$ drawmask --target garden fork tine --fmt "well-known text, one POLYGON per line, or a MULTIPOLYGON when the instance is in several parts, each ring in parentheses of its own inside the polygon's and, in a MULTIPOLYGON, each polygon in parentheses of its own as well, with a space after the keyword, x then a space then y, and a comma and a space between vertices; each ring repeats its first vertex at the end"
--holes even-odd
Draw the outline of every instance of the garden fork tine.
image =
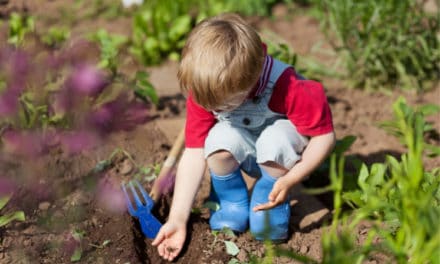
POLYGON ((162 224, 152 215, 151 211, 153 207, 154 202, 141 185, 137 180, 133 180, 128 183, 128 185, 131 193, 134 200, 135 206, 132 202, 128 193, 126 185, 122 184, 122 189, 124 193, 129 213, 133 216, 138 218, 143 232, 146 237, 151 238, 155 238, 162 224), (141 199, 136 188, 139 190, 145 203, 141 199))
POLYGON ((134 180, 129 183, 129 185, 131 190, 133 194, 135 201, 137 209, 138 208, 142 206, 144 206, 149 210, 151 210, 153 206, 153 201, 144 189, 137 180, 134 180), (142 201, 138 195, 138 191, 137 193, 136 188, 139 190, 139 191, 142 195, 143 200, 144 198, 145 204, 142 201), (135 183, 136 187, 133 186, 135 183))
POLYGON ((136 216, 136 209, 134 209, 133 205, 130 198, 125 185, 123 182, 121 185, 126 201, 128 211, 132 216, 136 216))

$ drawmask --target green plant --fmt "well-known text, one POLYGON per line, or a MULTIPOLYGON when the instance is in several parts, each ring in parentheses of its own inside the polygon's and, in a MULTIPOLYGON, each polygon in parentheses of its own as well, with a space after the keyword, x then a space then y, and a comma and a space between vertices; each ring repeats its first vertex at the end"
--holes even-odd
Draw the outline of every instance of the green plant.
POLYGON ((157 178, 161 168, 160 164, 147 165, 143 166, 139 164, 133 159, 132 155, 125 150, 120 148, 115 148, 112 152, 108 158, 104 160, 99 161, 95 166, 93 170, 94 173, 99 173, 104 171, 110 167, 115 161, 119 161, 124 159, 128 159, 133 166, 130 171, 134 173, 132 178, 138 179, 144 181, 150 182, 157 178))
POLYGON ((392 128, 393 133, 402 139, 408 151, 402 155, 400 161, 389 155, 384 163, 375 163, 369 168, 363 163, 357 176, 358 189, 345 191, 345 158, 342 154, 354 141, 354 137, 349 137, 343 140, 331 155, 329 161, 330 186, 320 189, 308 191, 314 193, 332 190, 334 195, 334 210, 332 222, 322 237, 323 258, 321 262, 276 247, 272 249, 271 258, 265 258, 268 262, 273 261, 273 256, 285 256, 306 263, 316 263, 343 264, 362 263, 367 260, 378 258, 389 263, 437 263, 440 258, 440 224, 438 220, 440 216, 440 166, 429 172, 424 170, 423 161, 423 155, 426 144, 424 140, 424 134, 430 127, 424 120, 426 113, 437 112, 436 108, 423 106, 415 110, 407 105, 404 99, 400 98, 393 105, 395 119, 387 122, 387 128, 392 128), (358 243, 357 236, 359 223, 368 221, 371 225, 362 243, 358 243), (342 208, 344 203, 351 205, 354 211, 343 213, 342 208))
POLYGON ((309 57, 303 56, 298 56, 296 52, 289 46, 288 42, 275 33, 269 30, 263 30, 260 34, 263 42, 267 45, 267 53, 273 57, 290 65, 294 67, 296 71, 300 74, 305 78, 315 80, 319 80, 323 76, 335 76, 337 75, 336 71, 327 67, 313 59, 309 57))
POLYGON ((68 29, 64 27, 51 27, 46 33, 41 36, 41 41, 47 45, 51 47, 59 47, 63 43, 70 37, 70 33, 68 29))
POLYGON ((354 216, 353 225, 362 220, 372 220, 374 225, 369 234, 381 237, 380 245, 399 263, 433 263, 440 258, 440 225, 438 221, 440 217, 440 168, 436 168, 430 172, 425 171, 422 158, 425 145, 423 136, 426 126, 423 111, 411 109, 401 97, 393 106, 395 117, 393 124, 394 131, 404 139, 404 144, 408 147, 408 152, 402 155, 400 161, 391 156, 387 157, 386 162, 373 164, 370 169, 364 165, 361 169, 358 179, 360 190, 345 193, 342 195, 343 199, 356 208, 354 216))
POLYGON ((438 79, 440 54, 438 32, 440 28, 439 16, 431 16, 423 11, 424 1, 402 0, 392 0, 388 1, 376 0, 371 1, 367 0, 360 1, 348 0, 313 0, 317 5, 318 17, 322 23, 323 31, 341 56, 346 70, 346 76, 349 81, 350 86, 358 88, 375 89, 393 89, 397 87, 403 89, 415 89, 421 92, 438 79))
POLYGON ((135 82, 134 89, 136 95, 144 101, 148 102, 149 99, 153 104, 157 105, 159 102, 159 98, 156 91, 154 87, 149 80, 149 74, 146 72, 142 71, 138 71, 137 73, 136 71, 135 82))
POLYGON ((266 15, 270 13, 270 7, 278 1, 271 0, 260 0, 256 1, 242 0, 239 1, 235 0, 217 1, 213 0, 204 1, 198 0, 173 0, 154 0, 145 2, 134 15, 133 24, 133 33, 131 39, 130 51, 145 65, 150 65, 159 64, 165 58, 176 60, 180 58, 180 52, 184 45, 187 35, 195 24, 205 18, 224 12, 238 12, 244 15, 266 15))
POLYGON ((22 45, 26 34, 30 32, 33 32, 35 27, 35 22, 33 17, 32 16, 24 15, 19 14, 14 12, 15 13, 12 13, 9 19, 9 26, 8 43, 15 45, 16 47, 22 45))
POLYGON ((60 148, 64 149, 66 154, 77 153, 96 144, 110 133, 117 131, 127 131, 147 121, 147 105, 114 86, 110 86, 109 78, 102 72, 85 61, 75 62, 64 59, 72 55, 65 51, 62 58, 55 56, 47 58, 43 56, 36 58, 29 53, 19 50, 4 49, 0 51, 0 87, 0 123, 1 130, 0 141, 0 149, 7 151, 9 155, 19 155, 23 157, 35 157, 47 154, 51 149, 60 148), (40 67, 41 63, 48 67, 40 67))
POLYGON ((71 233, 71 237, 73 238, 75 246, 73 254, 71 256, 71 262, 77 262, 81 260, 83 252, 82 243, 85 233, 84 231, 77 230, 73 230, 71 233))
POLYGON ((228 255, 235 256, 239 253, 239 249, 235 243, 231 241, 222 238, 218 235, 222 234, 227 237, 231 238, 235 238, 236 236, 232 230, 228 228, 224 228, 221 230, 214 230, 211 232, 214 236, 214 240, 211 245, 211 251, 213 248, 219 240, 223 242, 226 248, 226 251, 228 255))
POLYGON ((102 249, 111 243, 111 240, 104 240, 102 243, 97 245, 98 244, 89 243, 89 245, 95 248, 102 249))
POLYGON ((333 191, 333 197, 334 211, 332 221, 328 231, 323 234, 322 239, 323 258, 322 263, 339 263, 343 264, 362 263, 372 252, 379 252, 372 245, 371 235, 362 245, 357 245, 356 240, 356 226, 357 222, 351 222, 347 216, 342 213, 342 208, 344 201, 344 181, 345 157, 334 152, 330 158, 330 174, 331 184, 330 186, 333 191))
MULTIPOLYGON (((25 215, 23 211, 15 211, 17 212, 12 212, 4 215, 0 215, 0 227, 2 227, 8 224, 13 221, 25 221, 25 215)), ((0 210, 2 210, 10 200, 10 196, 2 196, 4 197, 0 197, 0 210)))
POLYGON ((112 76, 116 76, 118 67, 118 55, 120 51, 121 46, 128 42, 128 38, 122 35, 110 34, 104 29, 101 29, 96 32, 90 36, 90 39, 97 42, 100 48, 100 60, 97 66, 103 69, 108 69, 112 74, 112 76))
POLYGON ((133 25, 133 32, 131 42, 130 50, 143 64, 148 65, 157 64, 161 62, 164 57, 175 59, 179 58, 179 52, 183 47, 186 35, 190 30, 193 24, 193 20, 190 14, 192 1, 155 0, 153 1, 146 1, 137 13, 134 14, 133 25))
MULTIPOLYGON (((433 104, 429 104, 423 105, 417 108, 418 109, 413 109, 407 105, 405 100, 403 98, 399 98, 399 99, 394 106, 396 115, 400 116, 396 119, 383 122, 379 125, 389 133, 399 138, 402 144, 406 145, 411 143, 412 144, 408 137, 412 136, 405 132, 410 128, 404 127, 412 123, 414 118, 423 118, 436 114, 440 112, 440 105, 433 104)), ((428 156, 435 157, 440 155, 440 147, 424 142, 424 148, 429 151, 428 156)), ((425 135, 435 131, 432 123, 427 122, 423 122, 423 125, 421 133, 425 135)))

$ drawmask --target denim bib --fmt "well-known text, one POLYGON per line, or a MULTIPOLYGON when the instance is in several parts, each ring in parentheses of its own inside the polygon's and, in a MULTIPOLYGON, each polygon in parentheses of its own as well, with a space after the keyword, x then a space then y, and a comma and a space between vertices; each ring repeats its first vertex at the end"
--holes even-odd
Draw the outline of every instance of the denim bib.
POLYGON ((286 119, 285 115, 274 112, 268 106, 270 101, 275 83, 284 71, 286 69, 291 66, 273 58, 270 58, 273 62, 268 82, 262 93, 257 95, 253 98, 247 99, 237 108, 232 111, 218 112, 214 112, 216 119, 220 122, 227 122, 232 126, 242 128, 248 130, 252 135, 258 136, 264 128, 273 123, 279 119, 286 119))

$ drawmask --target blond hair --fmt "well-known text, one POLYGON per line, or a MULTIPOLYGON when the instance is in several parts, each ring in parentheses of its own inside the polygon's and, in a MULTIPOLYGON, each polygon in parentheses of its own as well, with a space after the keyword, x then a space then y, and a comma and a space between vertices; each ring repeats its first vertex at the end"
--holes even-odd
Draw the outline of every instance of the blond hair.
POLYGON ((238 94, 249 93, 249 90, 257 83, 264 61, 264 53, 261 40, 257 32, 239 16, 235 14, 223 14, 205 20, 199 23, 191 32, 183 49, 181 61, 178 72, 178 77, 181 88, 184 93, 190 92, 196 103, 209 110, 214 110, 223 105, 229 100, 238 94))

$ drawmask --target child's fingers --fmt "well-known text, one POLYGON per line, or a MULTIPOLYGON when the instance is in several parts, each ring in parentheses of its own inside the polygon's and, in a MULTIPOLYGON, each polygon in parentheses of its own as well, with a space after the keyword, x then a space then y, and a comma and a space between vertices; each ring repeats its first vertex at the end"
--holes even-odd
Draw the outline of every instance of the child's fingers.
POLYGON ((168 260, 171 261, 177 256, 176 251, 172 250, 171 250, 168 248, 164 250, 166 251, 166 252, 164 256, 163 257, 168 260))
POLYGON ((165 250, 166 246, 165 243, 160 243, 162 244, 159 244, 157 248, 158 250, 159 255, 163 258, 165 258, 165 250))
POLYGON ((158 233, 155 239, 153 240, 152 245, 155 246, 159 245, 166 237, 166 230, 165 232, 164 228, 161 228, 158 233))
POLYGON ((171 261, 179 254, 181 249, 175 246, 171 246, 175 243, 169 239, 163 243, 159 245, 158 250, 159 255, 164 259, 171 261))
POLYGON ((255 212, 257 211, 270 209, 276 206, 276 204, 274 202, 270 201, 269 202, 262 204, 256 205, 258 206, 253 207, 253 211, 255 212))
POLYGON ((269 196, 269 201, 266 203, 258 205, 253 208, 253 211, 266 210, 270 209, 277 206, 278 205, 282 204, 285 201, 286 197, 285 191, 281 190, 277 190, 279 191, 272 191, 270 195, 269 196))
POLYGON ((269 193, 268 200, 272 202, 276 202, 277 198, 280 196, 280 192, 283 190, 277 186, 279 185, 274 185, 272 191, 269 193))

